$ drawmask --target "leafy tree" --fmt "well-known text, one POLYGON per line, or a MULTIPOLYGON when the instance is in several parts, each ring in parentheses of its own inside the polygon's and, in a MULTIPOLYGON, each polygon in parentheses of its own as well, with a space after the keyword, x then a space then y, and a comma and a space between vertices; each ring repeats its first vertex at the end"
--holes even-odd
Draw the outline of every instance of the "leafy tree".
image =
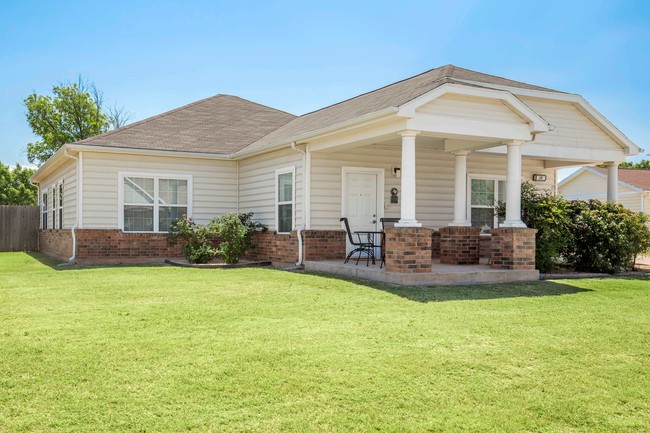
POLYGON ((26 117, 33 132, 40 140, 27 144, 27 156, 29 161, 40 165, 56 152, 62 145, 85 139, 124 125, 133 116, 129 112, 117 107, 105 109, 103 93, 97 89, 95 85, 80 77, 76 83, 60 84, 53 87, 51 95, 30 94, 24 101, 27 109, 26 117))
POLYGON ((645 160, 645 159, 638 162, 627 162, 627 161, 620 164, 619 163, 619 168, 623 168, 642 169, 650 169, 650 160, 645 160))
POLYGON ((0 162, 0 205, 37 205, 37 188, 29 182, 29 178, 33 174, 35 170, 18 164, 12 169, 8 166, 0 162))

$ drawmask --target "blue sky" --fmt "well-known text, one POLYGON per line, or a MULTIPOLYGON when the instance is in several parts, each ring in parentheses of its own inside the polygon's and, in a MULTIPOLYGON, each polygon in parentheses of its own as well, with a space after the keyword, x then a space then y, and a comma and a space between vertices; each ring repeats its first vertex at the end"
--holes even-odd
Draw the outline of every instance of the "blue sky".
POLYGON ((650 151, 650 2, 644 1, 430 1, 328 1, 317 4, 310 2, 131 1, 93 2, 8 0, 0 3, 0 161, 5 163, 26 162, 25 145, 34 139, 25 119, 24 98, 32 92, 47 93, 56 82, 72 80, 82 73, 104 91, 107 102, 125 106, 138 120, 214 94, 223 93, 233 94, 297 114, 301 114, 448 63, 480 71, 583 95, 638 145, 650 151))

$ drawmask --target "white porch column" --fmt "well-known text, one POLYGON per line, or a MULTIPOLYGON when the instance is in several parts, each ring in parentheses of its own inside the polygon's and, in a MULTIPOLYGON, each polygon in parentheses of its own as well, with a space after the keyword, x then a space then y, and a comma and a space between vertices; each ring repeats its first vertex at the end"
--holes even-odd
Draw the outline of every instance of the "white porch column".
POLYGON ((502 227, 527 228, 521 219, 521 179, 522 167, 521 149, 522 141, 512 141, 504 143, 507 147, 506 202, 506 220, 499 226, 502 227))
POLYGON ((416 161, 415 138, 420 132, 418 131, 406 130, 399 133, 402 137, 401 185, 401 210, 400 221, 394 225, 397 227, 421 227, 421 224, 417 222, 416 217, 416 161))
POLYGON ((618 201, 618 164, 615 162, 607 162, 606 164, 608 169, 607 180, 607 202, 613 202, 618 201))
POLYGON ((454 217, 452 222, 447 225, 452 226, 462 226, 466 227, 471 225, 467 218, 467 155, 471 152, 467 151, 461 151, 457 152, 454 152, 455 158, 455 180, 454 189, 455 193, 454 200, 454 217))

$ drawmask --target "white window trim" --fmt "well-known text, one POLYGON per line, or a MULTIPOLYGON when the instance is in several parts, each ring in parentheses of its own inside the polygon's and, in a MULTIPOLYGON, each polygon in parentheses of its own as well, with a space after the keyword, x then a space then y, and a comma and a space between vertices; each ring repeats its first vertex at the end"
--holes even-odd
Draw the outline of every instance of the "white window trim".
POLYGON ((289 234, 292 232, 279 232, 279 206, 282 205, 291 204, 292 208, 291 214, 292 220, 291 225, 292 231, 295 226, 295 222, 296 208, 295 204, 296 200, 296 185, 295 166, 288 167, 282 168, 275 170, 275 226, 277 234, 289 234), (279 183, 278 181, 279 175, 285 174, 290 173, 292 174, 292 201, 279 202, 279 183))
MULTIPOLYGON (((471 197, 471 184, 473 179, 490 180, 497 181, 495 192, 495 198, 498 198, 498 181, 506 181, 506 176, 500 175, 490 175, 484 174, 472 173, 467 175, 467 190, 466 194, 467 202, 467 218, 471 225, 471 214, 472 210, 471 197)), ((494 219, 494 227, 497 228, 498 226, 498 218, 495 214, 494 219)), ((491 236, 491 234, 481 233, 481 236, 491 236)), ((476 206, 482 208, 487 208, 487 206, 476 206)), ((497 204, 496 199, 495 202, 495 206, 497 204)))
MULTIPOLYGON (((154 178, 153 226, 154 231, 129 231, 126 233, 167 233, 167 231, 162 231, 158 230, 159 226, 159 214, 157 211, 160 205, 157 202, 156 197, 158 197, 159 179, 164 179, 187 180, 187 216, 190 217, 193 213, 193 176, 185 174, 142 172, 118 171, 118 228, 124 232, 124 177, 154 178)), ((177 207, 185 207, 180 205, 177 207)))
POLYGON ((48 204, 49 196, 49 186, 43 189, 46 191, 40 190, 41 196, 40 198, 41 202, 41 225, 42 229, 47 230, 48 228, 48 224, 49 218, 48 214, 49 210, 48 204), (44 219, 43 217, 44 214, 44 219))
POLYGON ((57 198, 56 200, 58 188, 56 182, 50 186, 51 206, 49 210, 51 214, 52 224, 52 229, 57 230, 57 198))
POLYGON ((62 198, 63 194, 62 188, 64 184, 63 179, 59 179, 55 186, 56 193, 54 198, 55 202, 53 208, 56 214, 55 227, 59 229, 63 229, 63 202, 62 198))

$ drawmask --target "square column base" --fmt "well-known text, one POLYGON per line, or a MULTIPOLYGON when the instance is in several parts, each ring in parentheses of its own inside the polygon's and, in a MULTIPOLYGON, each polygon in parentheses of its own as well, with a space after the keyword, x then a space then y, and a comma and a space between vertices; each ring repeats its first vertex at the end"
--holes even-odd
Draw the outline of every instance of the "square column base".
POLYGON ((507 228, 499 227, 491 230, 492 238, 491 266, 495 269, 516 270, 535 270, 535 250, 536 246, 535 241, 536 229, 520 228, 507 228))
POLYGON ((475 227, 454 226, 440 228, 440 262, 444 264, 462 265, 479 264, 480 238, 480 229, 475 227))
POLYGON ((425 228, 404 228, 394 227, 385 230, 385 247, 386 269, 388 272, 409 273, 418 273, 431 272, 431 248, 432 234, 433 230, 425 228))

